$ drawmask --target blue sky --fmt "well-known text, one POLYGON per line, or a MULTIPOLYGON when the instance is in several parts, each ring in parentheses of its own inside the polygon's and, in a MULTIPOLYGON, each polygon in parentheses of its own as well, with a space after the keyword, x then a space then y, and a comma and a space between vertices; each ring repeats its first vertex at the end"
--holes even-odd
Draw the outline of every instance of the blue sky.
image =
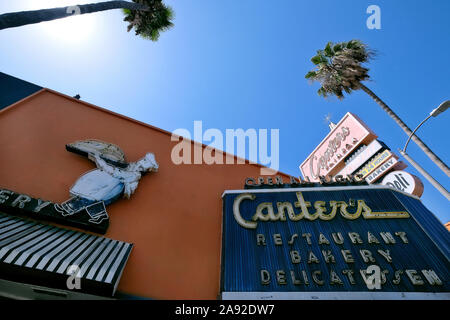
MULTIPOLYGON (((303 77, 313 67, 310 58, 329 41, 362 40, 379 53, 369 65, 372 80, 365 84, 377 94, 413 129, 428 113, 449 97, 450 90, 448 54, 450 50, 450 19, 450 0, 419 1, 343 0, 302 1, 298 0, 269 1, 265 0, 166 0, 175 10, 175 27, 162 35, 158 42, 143 40, 126 31, 126 25, 119 10, 69 18, 59 21, 0 31, 0 71, 70 95, 80 94, 83 100, 170 131, 183 127, 193 132, 193 120, 202 120, 204 129, 217 128, 225 132, 226 128, 280 129, 280 171, 293 175, 300 175, 298 166, 329 131, 323 117, 330 112, 335 123, 348 111, 355 113, 394 151, 403 146, 407 137, 389 116, 363 92, 356 92, 340 101, 334 98, 325 100, 317 95, 318 84, 309 84, 303 77), (381 8, 381 30, 369 30, 366 26, 366 8, 373 3, 381 8)), ((440 158, 449 164, 450 150, 446 129, 450 123, 450 110, 436 118, 432 118, 417 133, 440 158)), ((421 177, 425 186, 422 202, 444 222, 450 221, 449 202, 409 165, 408 171, 421 177)), ((93 2, 80 0, 17 0, 0 2, 0 13, 93 2)), ((407 151, 444 186, 450 190, 450 179, 412 142, 407 151)))

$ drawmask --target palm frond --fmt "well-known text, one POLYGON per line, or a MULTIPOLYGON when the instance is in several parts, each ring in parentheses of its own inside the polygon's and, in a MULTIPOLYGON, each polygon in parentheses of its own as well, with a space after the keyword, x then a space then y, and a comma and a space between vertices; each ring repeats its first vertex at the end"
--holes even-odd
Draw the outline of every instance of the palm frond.
POLYGON ((133 1, 147 6, 148 10, 124 10, 125 17, 124 20, 128 22, 127 31, 134 29, 136 35, 139 35, 145 39, 156 41, 159 39, 160 33, 167 30, 173 26, 174 11, 163 3, 162 0, 133 0, 133 1))
POLYGON ((317 72, 315 71, 309 71, 305 76, 306 79, 313 79, 317 76, 317 72))
POLYGON ((368 80, 370 77, 368 73, 369 69, 362 66, 362 63, 368 62, 375 53, 370 49, 360 40, 349 40, 351 41, 338 43, 328 42, 323 50, 318 50, 316 55, 311 58, 311 62, 315 65, 315 69, 308 72, 304 77, 310 80, 319 82, 322 86, 318 91, 319 95, 325 97, 333 95, 340 99, 344 98, 344 92, 349 94, 354 90, 359 89, 361 81, 368 80))
POLYGON ((324 50, 324 53, 326 57, 332 57, 334 54, 334 50, 332 48, 332 42, 329 42, 326 46, 324 50))

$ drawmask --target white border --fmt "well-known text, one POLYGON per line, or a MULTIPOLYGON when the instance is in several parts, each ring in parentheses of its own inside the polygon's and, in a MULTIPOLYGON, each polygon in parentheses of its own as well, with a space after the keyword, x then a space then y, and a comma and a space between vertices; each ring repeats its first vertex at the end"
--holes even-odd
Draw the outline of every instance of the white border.
POLYGON ((342 292, 222 292, 221 296, 222 300, 450 300, 450 292, 380 292, 351 292, 346 291, 342 292))
POLYGON ((253 188, 238 190, 225 190, 222 195, 222 199, 226 194, 251 193, 263 193, 286 192, 309 191, 337 191, 344 190, 377 189, 386 189, 400 193, 420 201, 420 198, 414 195, 396 189, 388 186, 378 185, 363 185, 359 186, 337 186, 321 187, 287 188, 276 188, 278 189, 270 188, 253 188))

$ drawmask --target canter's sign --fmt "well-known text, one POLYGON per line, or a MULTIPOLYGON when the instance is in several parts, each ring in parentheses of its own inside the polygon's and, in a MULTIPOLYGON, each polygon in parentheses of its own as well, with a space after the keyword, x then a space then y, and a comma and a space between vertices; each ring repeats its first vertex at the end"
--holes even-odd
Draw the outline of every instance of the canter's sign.
POLYGON ((363 142, 367 143, 375 139, 376 135, 355 115, 347 113, 336 126, 316 148, 299 167, 305 179, 314 182, 318 182, 320 176, 325 176, 329 175, 333 176, 343 169, 345 165, 345 159, 363 142))
POLYGON ((224 298, 240 298, 244 292, 247 298, 273 297, 276 292, 295 294, 303 292, 385 292, 449 292, 449 270, 448 233, 443 226, 421 203, 418 199, 384 186, 357 186, 353 187, 300 188, 296 189, 267 189, 226 191, 223 196, 223 226, 221 290, 224 298))

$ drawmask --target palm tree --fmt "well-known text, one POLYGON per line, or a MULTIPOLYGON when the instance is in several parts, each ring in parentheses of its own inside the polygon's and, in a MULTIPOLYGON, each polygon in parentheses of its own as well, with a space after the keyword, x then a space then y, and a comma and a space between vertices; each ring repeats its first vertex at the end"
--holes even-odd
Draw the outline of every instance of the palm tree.
POLYGON ((129 22, 128 31, 134 28, 136 34, 148 39, 155 41, 159 38, 160 32, 166 30, 172 26, 173 12, 171 8, 167 6, 160 0, 131 0, 134 2, 124 1, 110 1, 88 4, 74 6, 28 11, 8 13, 0 15, 0 30, 10 28, 68 17, 77 14, 84 14, 116 9, 123 9, 125 16, 124 21, 129 22))
MULTIPOLYGON (((398 116, 395 112, 372 91, 361 82, 370 79, 367 68, 363 67, 362 64, 369 61, 374 55, 374 51, 368 48, 365 44, 358 40, 352 40, 347 42, 335 43, 329 42, 323 50, 318 50, 316 55, 310 61, 317 67, 305 75, 305 78, 319 82, 321 86, 318 91, 319 95, 325 97, 333 95, 340 99, 344 99, 344 92, 349 94, 354 90, 360 89, 367 93, 403 130, 409 136, 413 133, 410 129, 398 116)), ((413 135, 412 139, 425 153, 434 162, 450 177, 450 172, 448 166, 437 156, 432 152, 424 142, 420 140, 417 136, 413 135)))

